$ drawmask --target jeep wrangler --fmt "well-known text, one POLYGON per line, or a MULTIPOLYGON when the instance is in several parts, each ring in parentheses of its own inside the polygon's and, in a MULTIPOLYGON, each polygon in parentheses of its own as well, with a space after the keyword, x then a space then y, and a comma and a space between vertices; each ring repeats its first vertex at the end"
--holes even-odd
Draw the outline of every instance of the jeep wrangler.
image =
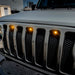
POLYGON ((21 64, 36 70, 45 74, 45 75, 47 74, 49 75, 50 73, 51 72, 55 74, 75 74, 75 39, 75 8, 74 10, 75 5, 75 1, 71 0, 61 0, 63 1, 55 0, 39 0, 37 7, 37 9, 32 11, 23 11, 19 13, 4 17, 0 18, 0 42, 2 46, 0 46, 0 53, 6 57, 21 64))

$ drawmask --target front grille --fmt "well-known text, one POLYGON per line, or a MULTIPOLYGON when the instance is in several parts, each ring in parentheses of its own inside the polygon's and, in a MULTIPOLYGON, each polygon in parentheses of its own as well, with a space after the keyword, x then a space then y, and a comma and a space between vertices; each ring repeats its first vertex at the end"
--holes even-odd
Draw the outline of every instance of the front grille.
POLYGON ((58 36, 54 36, 52 33, 52 29, 51 28, 47 30, 47 29, 43 27, 41 28, 37 27, 35 30, 33 27, 34 31, 30 33, 30 32, 27 31, 27 28, 29 27, 24 26, 26 27, 19 25, 21 26, 17 25, 15 30, 14 31, 10 31, 9 29, 9 25, 3 25, 4 32, 3 41, 4 46, 4 50, 7 55, 17 59, 25 63, 27 63, 31 65, 35 65, 34 66, 48 71, 52 71, 59 72, 64 74, 65 73, 71 74, 74 69, 73 67, 74 61, 73 55, 72 51, 73 53, 73 49, 75 38, 75 32, 63 32, 60 30, 59 29, 60 34, 58 36), (60 46, 61 44, 61 48, 60 50, 60 46), (63 33, 63 37, 62 35, 63 33), (7 34, 8 33, 10 34, 7 34))

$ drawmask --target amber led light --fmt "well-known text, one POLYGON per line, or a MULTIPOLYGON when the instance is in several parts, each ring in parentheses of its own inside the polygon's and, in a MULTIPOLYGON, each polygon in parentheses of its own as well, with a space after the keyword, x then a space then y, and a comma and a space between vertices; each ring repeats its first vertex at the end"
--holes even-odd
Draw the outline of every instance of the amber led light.
POLYGON ((10 25, 9 27, 11 31, 14 31, 15 27, 14 25, 10 25))
POLYGON ((60 35, 60 31, 58 30, 51 30, 51 34, 54 36, 59 36, 60 35))
POLYGON ((31 27, 27 27, 27 32, 33 32, 33 28, 31 27))

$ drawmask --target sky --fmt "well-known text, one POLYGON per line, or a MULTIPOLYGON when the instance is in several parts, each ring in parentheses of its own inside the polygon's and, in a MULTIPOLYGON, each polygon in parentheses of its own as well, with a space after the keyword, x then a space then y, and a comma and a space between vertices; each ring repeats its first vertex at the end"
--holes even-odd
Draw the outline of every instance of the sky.
POLYGON ((34 2, 32 3, 37 4, 38 0, 23 0, 24 7, 27 6, 28 2, 34 2))

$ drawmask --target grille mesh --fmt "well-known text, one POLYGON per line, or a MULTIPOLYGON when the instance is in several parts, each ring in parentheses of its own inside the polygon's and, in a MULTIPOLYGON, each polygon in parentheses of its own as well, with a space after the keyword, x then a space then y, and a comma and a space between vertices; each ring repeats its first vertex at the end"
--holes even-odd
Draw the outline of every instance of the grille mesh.
POLYGON ((26 55, 26 59, 31 62, 32 60, 33 62, 32 51, 32 34, 34 33, 30 33, 26 31, 25 39, 25 43, 26 55))
POLYGON ((24 56, 22 46, 22 34, 23 28, 21 27, 17 27, 17 31, 16 38, 17 48, 18 52, 17 50, 18 54, 18 56, 22 58, 23 60, 24 56))
POLYGON ((74 41, 75 37, 74 39, 75 33, 71 33, 67 32, 65 35, 65 38, 63 46, 63 50, 61 62, 61 70, 64 72, 68 73, 72 73, 73 69, 73 62, 74 64, 73 55, 72 51, 73 52, 74 41))
POLYGON ((9 34, 9 43, 11 51, 11 53, 15 56, 16 56, 16 52, 14 48, 13 36, 13 32, 10 31, 9 34))
POLYGON ((48 50, 48 54, 47 61, 48 59, 47 63, 48 67, 52 68, 53 69, 57 69, 57 57, 58 47, 59 39, 58 39, 54 37, 50 36, 49 39, 48 50))
POLYGON ((36 61, 39 65, 43 65, 44 59, 43 61, 43 57, 44 55, 43 56, 44 46, 44 40, 45 34, 45 30, 41 29, 39 29, 37 30, 36 41, 36 61))

